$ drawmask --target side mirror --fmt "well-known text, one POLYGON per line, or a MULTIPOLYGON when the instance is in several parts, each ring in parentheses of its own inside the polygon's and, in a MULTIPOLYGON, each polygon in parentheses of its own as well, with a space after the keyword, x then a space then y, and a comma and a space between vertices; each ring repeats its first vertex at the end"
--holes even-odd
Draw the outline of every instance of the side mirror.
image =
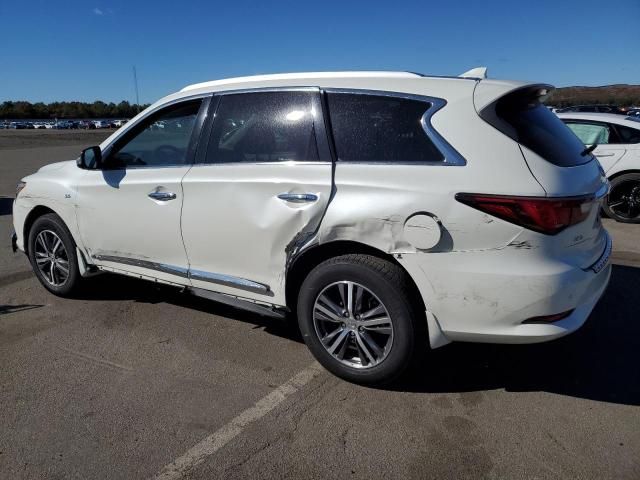
POLYGON ((77 164, 79 168, 90 170, 101 169, 103 164, 102 159, 102 154, 101 150, 99 146, 93 146, 83 150, 77 160, 77 164))

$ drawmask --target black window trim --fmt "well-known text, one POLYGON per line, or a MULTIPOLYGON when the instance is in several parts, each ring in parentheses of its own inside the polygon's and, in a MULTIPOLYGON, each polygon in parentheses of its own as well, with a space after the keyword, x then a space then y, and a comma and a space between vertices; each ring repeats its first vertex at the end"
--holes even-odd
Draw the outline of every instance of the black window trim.
POLYGON ((324 112, 321 101, 321 87, 307 86, 292 86, 290 87, 263 87, 227 90, 212 92, 213 97, 209 109, 207 121, 201 136, 202 140, 199 144, 203 147, 198 149, 195 160, 194 167, 214 167, 232 165, 327 165, 334 163, 330 149, 328 136, 324 118, 324 112), (296 160, 286 161, 262 161, 206 163, 208 145, 218 107, 223 96, 228 95, 258 93, 270 93, 272 92, 307 92, 316 93, 312 97, 312 104, 315 111, 314 128, 319 160, 307 161, 296 160))
MULTIPOLYGON (((373 96, 385 96, 419 101, 427 104, 426 109, 420 120, 422 128, 429 139, 443 156, 443 160, 437 161, 342 161, 338 160, 338 163, 351 164, 383 165, 448 166, 465 166, 467 163, 465 158, 439 134, 432 125, 431 120, 434 114, 444 107, 447 103, 444 99, 437 97, 426 96, 401 92, 378 90, 328 87, 321 90, 326 93, 336 93, 357 94, 373 96)), ((335 143, 332 148, 335 150, 335 143)))
POLYGON ((177 98, 161 104, 150 110, 134 122, 127 122, 127 128, 106 146, 102 153, 104 159, 108 159, 113 149, 120 145, 129 141, 135 134, 132 133, 146 120, 160 111, 172 106, 200 99, 202 100, 196 119, 189 143, 186 160, 183 164, 169 165, 147 165, 116 167, 109 170, 155 169, 193 167, 196 157, 196 153, 204 123, 206 119, 213 93, 206 93, 177 98))

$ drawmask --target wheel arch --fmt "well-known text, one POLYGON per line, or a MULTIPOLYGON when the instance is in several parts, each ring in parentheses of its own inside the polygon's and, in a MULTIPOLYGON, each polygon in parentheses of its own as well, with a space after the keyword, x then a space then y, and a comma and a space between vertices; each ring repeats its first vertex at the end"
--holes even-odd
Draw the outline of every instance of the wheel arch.
POLYGON ((424 302, 417 286, 411 275, 403 265, 399 263, 393 255, 366 244, 354 241, 344 240, 333 241, 313 246, 300 253, 294 260, 287 270, 285 282, 285 298, 287 307, 294 313, 297 309, 297 304, 299 288, 306 277, 317 265, 331 258, 348 254, 361 254, 373 256, 390 262, 400 267, 407 276, 411 287, 411 300, 415 302, 420 311, 425 312, 424 302))
POLYGON ((609 177, 608 178, 609 182, 623 175, 630 174, 640 174, 640 169, 624 169, 626 170, 622 170, 618 171, 609 177))
POLYGON ((28 255, 29 242, 28 240, 30 231, 33 225, 38 218, 44 215, 52 213, 56 215, 61 218, 59 214, 52 209, 46 206, 42 205, 37 205, 29 211, 25 219, 23 227, 23 238, 24 250, 28 255))

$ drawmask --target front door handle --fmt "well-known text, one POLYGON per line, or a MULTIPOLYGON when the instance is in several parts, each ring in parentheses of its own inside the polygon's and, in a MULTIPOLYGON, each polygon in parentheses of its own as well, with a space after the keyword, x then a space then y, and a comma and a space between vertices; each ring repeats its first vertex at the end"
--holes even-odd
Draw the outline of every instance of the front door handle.
POLYGON ((613 153, 595 153, 595 156, 598 157, 610 157, 616 155, 613 153))
POLYGON ((299 194, 295 193, 282 193, 278 195, 279 199, 289 202, 298 203, 307 203, 314 202, 318 200, 318 196, 314 194, 310 193, 303 193, 299 194))
POLYGON ((161 201, 167 201, 176 199, 176 194, 172 192, 161 192, 155 191, 148 194, 148 197, 154 200, 161 201))

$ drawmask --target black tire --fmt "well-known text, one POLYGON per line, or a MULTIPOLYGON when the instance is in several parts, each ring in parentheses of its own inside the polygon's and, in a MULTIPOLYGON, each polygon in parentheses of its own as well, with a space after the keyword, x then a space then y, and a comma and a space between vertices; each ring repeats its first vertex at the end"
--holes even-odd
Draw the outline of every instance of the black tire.
POLYGON ((640 223, 640 173, 628 173, 619 176, 611 180, 611 190, 603 205, 603 209, 608 217, 622 223, 640 223))
MULTIPOLYGON (((373 256, 358 254, 349 254, 330 259, 320 264, 311 271, 304 281, 299 292, 297 313, 300 330, 306 344, 316 359, 328 370, 337 376, 355 383, 373 385, 385 384, 393 381, 411 364, 417 346, 427 348, 424 334, 426 330, 426 321, 419 323, 412 285, 406 273, 397 265, 373 256), (372 363, 364 369, 346 365, 330 353, 321 340, 313 318, 316 302, 320 295, 339 282, 352 282, 370 291, 387 311, 392 325, 392 340, 389 348, 385 347, 386 356, 377 364, 372 363)), ((343 323, 335 328, 346 329, 343 323)), ((357 336, 356 332, 350 332, 346 335, 357 336)), ((356 340, 352 338, 353 345, 357 348, 356 340)))
MULTIPOLYGON (((45 214, 35 220, 29 232, 28 239, 28 247, 29 259, 37 278, 46 289, 57 296, 66 297, 71 296, 79 288, 82 278, 79 272, 76 251, 76 244, 66 226, 60 217, 55 214, 45 214), (64 248, 64 253, 60 251, 59 246, 57 252, 59 255, 60 267, 55 268, 60 285, 54 285, 43 272, 36 261, 36 257, 41 258, 42 244, 36 245, 38 237, 42 232, 51 237, 47 232, 53 232, 61 241, 64 248), (62 262, 67 260, 68 274, 63 281, 61 274, 63 277, 62 262)), ((43 268, 50 271, 47 267, 51 267, 51 261, 43 268)))

